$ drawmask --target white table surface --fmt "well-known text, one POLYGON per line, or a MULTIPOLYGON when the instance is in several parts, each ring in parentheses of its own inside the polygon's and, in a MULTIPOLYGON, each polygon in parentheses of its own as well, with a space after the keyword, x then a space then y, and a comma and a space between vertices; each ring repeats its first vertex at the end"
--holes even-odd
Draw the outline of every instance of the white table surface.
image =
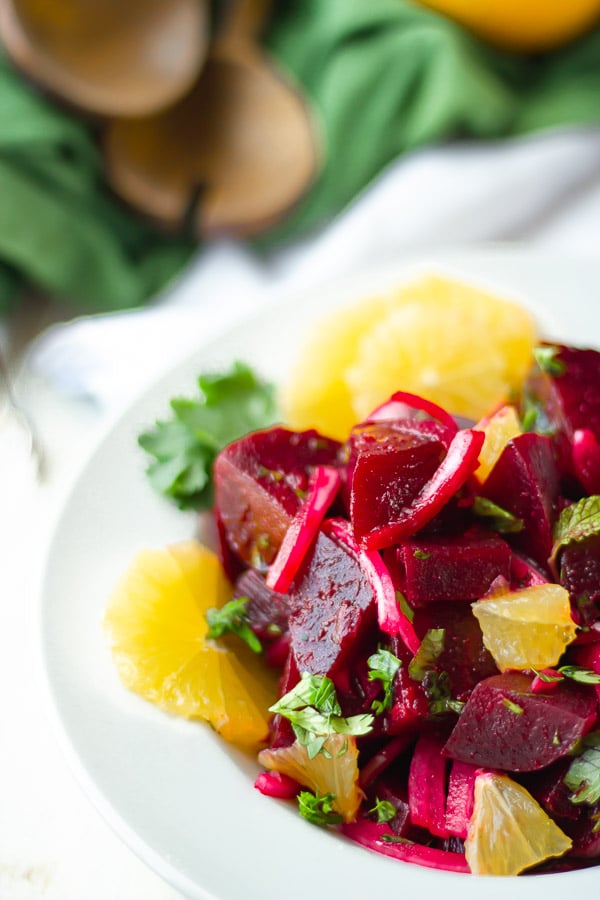
POLYGON ((26 454, 22 435, 4 421, 0 430, 0 541, 1 550, 0 649, 0 680, 2 684, 2 723, 0 739, 0 900, 159 900, 177 900, 181 895, 168 886, 131 852, 108 827, 79 788, 59 749, 48 712, 43 705, 38 666, 36 622, 37 587, 47 535, 74 470, 96 439, 105 422, 95 409, 61 399, 40 380, 22 378, 19 385, 44 441, 46 476, 38 486, 26 454))

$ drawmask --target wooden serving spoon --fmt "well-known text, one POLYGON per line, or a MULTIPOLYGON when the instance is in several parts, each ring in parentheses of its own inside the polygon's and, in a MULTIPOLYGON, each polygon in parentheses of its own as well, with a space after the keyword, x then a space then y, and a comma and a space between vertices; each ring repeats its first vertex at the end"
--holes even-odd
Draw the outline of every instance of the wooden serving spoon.
POLYGON ((0 0, 0 36, 9 55, 18 67, 35 82, 83 110, 107 116, 145 116, 168 106, 187 92, 196 79, 206 56, 209 30, 207 0, 0 0))
POLYGON ((282 217, 306 190, 317 172, 318 156, 315 128, 304 100, 259 48, 257 34, 267 12, 267 0, 237 0, 230 8, 222 33, 215 40, 200 78, 190 93, 173 107, 159 115, 135 121, 121 119, 108 122, 105 149, 108 178, 116 191, 131 204, 170 227, 189 222, 198 236, 209 237, 220 234, 247 235, 258 233, 282 217))

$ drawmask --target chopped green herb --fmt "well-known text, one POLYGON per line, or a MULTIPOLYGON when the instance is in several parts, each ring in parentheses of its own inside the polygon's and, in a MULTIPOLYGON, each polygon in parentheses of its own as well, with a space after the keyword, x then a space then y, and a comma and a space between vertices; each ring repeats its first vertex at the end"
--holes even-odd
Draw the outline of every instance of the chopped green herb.
POLYGON ((368 811, 368 814, 376 817, 378 824, 387 823, 396 817, 397 811, 395 807, 391 802, 377 798, 376 797, 374 806, 368 811))
POLYGON ((394 679, 401 665, 401 661, 389 651, 381 648, 368 658, 369 674, 369 681, 377 680, 381 681, 384 691, 384 696, 382 700, 375 699, 372 704, 372 708, 375 713, 379 715, 391 708, 393 699, 392 689, 394 679))
POLYGON ((600 801, 600 730, 590 733, 583 738, 580 745, 582 752, 572 761, 563 782, 572 793, 570 800, 576 804, 584 803, 592 805, 600 801))
POLYGON ((387 843, 412 844, 416 843, 414 841, 410 840, 399 835, 391 834, 393 833, 388 833, 381 836, 381 840, 387 843))
POLYGON ((553 746, 560 746, 560 740, 559 735, 557 730, 555 730, 552 742, 553 746))
POLYGON ((578 542, 595 535, 600 534, 600 495, 589 495, 563 509, 554 528, 554 543, 550 559, 551 563, 554 563, 561 549, 571 543, 578 542))
POLYGON ((335 795, 328 793, 324 795, 314 794, 309 791, 301 791, 298 795, 298 804, 300 814, 311 823, 322 826, 338 824, 343 821, 343 817, 336 811, 334 806, 335 800, 335 795))
POLYGON ((402 612, 407 619, 412 623, 414 619, 414 612, 408 603, 403 593, 397 590, 396 592, 396 600, 402 612))
POLYGON ((212 467, 217 453, 230 442, 252 431, 272 424, 277 420, 273 386, 259 379, 247 365, 237 361, 230 371, 222 374, 205 374, 198 377, 199 397, 195 399, 176 398, 170 401, 172 417, 163 421, 157 421, 154 427, 140 434, 137 442, 153 459, 146 471, 153 488, 183 509, 209 509, 213 501, 212 467))
POLYGON ((458 714, 462 713, 465 703, 461 701, 453 699, 450 690, 449 678, 447 672, 438 672, 432 669, 427 671, 421 683, 429 702, 429 710, 432 715, 442 715, 452 712, 458 714))
POLYGON ((426 560, 431 557, 431 553, 418 549, 413 552, 413 557, 420 560, 426 560))
POLYGON ((586 684, 600 684, 600 675, 592 670, 577 666, 565 665, 556 670, 562 675, 574 681, 586 684))
POLYGON ((557 671, 549 672, 539 671, 532 667, 533 674, 543 682, 548 683, 556 683, 561 681, 564 677, 557 671))
POLYGON ((557 357, 561 350, 555 346, 543 345, 545 346, 538 346, 533 349, 533 356, 540 370, 547 374, 557 376, 564 374, 566 367, 565 362, 557 357))
POLYGON ((432 668, 443 651, 445 639, 445 629, 441 628, 429 629, 424 635, 417 653, 409 665, 409 675, 414 681, 422 682, 425 676, 426 672, 432 668))
POLYGON ((304 672, 299 683, 270 707, 270 711, 281 715, 289 720, 299 742, 306 746, 310 760, 321 752, 327 752, 324 746, 329 735, 334 734, 343 734, 357 736, 368 733, 372 728, 374 717, 370 714, 357 715, 345 718, 341 716, 341 708, 338 701, 333 683, 327 676, 311 674, 304 672))
POLYGON ((211 639, 217 639, 228 633, 234 634, 242 640, 256 653, 262 652, 262 646, 259 639, 249 626, 247 614, 247 607, 249 600, 246 596, 232 599, 220 608, 209 608, 206 612, 206 620, 209 626, 207 637, 211 639))
POLYGON ((517 533, 523 530, 524 525, 523 520, 515 516, 508 511, 487 498, 479 496, 474 499, 473 508, 474 514, 487 520, 489 527, 499 533, 517 533))
POLYGON ((503 702, 504 706, 512 712, 517 715, 523 715, 524 711, 523 707, 511 700, 507 697, 503 697, 503 702))
POLYGON ((542 435, 551 436, 554 432, 554 427, 550 421, 543 401, 538 397, 526 390, 523 395, 522 404, 521 426, 523 431, 531 433, 534 432, 542 435))

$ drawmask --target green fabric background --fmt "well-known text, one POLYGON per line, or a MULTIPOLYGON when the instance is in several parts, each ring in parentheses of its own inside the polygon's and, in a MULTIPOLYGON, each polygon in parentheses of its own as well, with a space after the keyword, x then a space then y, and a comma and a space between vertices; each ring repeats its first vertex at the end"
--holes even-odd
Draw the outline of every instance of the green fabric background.
MULTIPOLYGON (((406 0, 290 0, 280 3, 265 40, 276 59, 309 96, 323 143, 322 169, 312 188, 290 216, 255 244, 262 249, 307 233, 332 218, 395 157, 421 146, 468 137, 475 139, 498 138, 566 124, 588 124, 600 121, 600 28, 562 50, 535 59, 497 51, 474 39, 455 24, 406 0)), ((103 184, 101 155, 93 126, 42 97, 0 57, 0 312, 7 309, 28 284, 71 303, 74 310, 95 311, 133 307, 153 296, 188 261, 195 245, 186 235, 163 236, 117 201, 103 184)))

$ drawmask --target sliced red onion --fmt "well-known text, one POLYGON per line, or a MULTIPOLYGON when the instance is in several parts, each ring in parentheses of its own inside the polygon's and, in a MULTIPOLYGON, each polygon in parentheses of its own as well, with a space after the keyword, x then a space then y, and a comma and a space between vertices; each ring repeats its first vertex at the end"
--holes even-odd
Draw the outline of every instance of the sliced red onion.
POLYGON ((388 825, 378 823, 366 819, 362 819, 356 822, 342 825, 341 830, 347 838, 374 852, 406 862, 412 863, 426 867, 440 870, 464 873, 471 873, 464 853, 455 853, 407 841, 393 841, 394 835, 388 825), (384 840, 388 834, 392 840, 384 840))
POLYGON ((446 794, 446 777, 447 759, 441 755, 444 741, 432 735, 425 734, 420 736, 415 746, 409 769, 408 788, 408 795, 411 820, 413 824, 424 827, 431 833, 440 837, 449 837, 450 834, 446 826, 445 814, 446 794))
POLYGON ((445 823, 449 833, 462 839, 467 837, 469 822, 473 812, 475 779, 483 770, 469 763, 458 760, 453 760, 448 782, 448 793, 446 802, 445 823))
POLYGON ((428 418, 433 418, 451 430, 452 434, 456 433, 458 429, 455 419, 444 409, 431 401, 409 392, 397 391, 387 401, 379 406, 367 417, 366 422, 373 422, 385 420, 400 420, 414 417, 415 411, 422 413, 428 418))
POLYGON ((287 593, 319 529, 325 515, 337 494, 341 481, 338 470, 329 466, 316 466, 310 476, 306 497, 288 528, 276 556, 267 573, 266 582, 268 587, 281 593, 287 593))
POLYGON ((392 545, 420 530, 434 517, 466 482, 477 466, 478 458, 485 436, 483 432, 472 429, 466 429, 457 432, 451 442, 446 456, 432 477, 424 486, 413 502, 402 510, 398 520, 366 535, 363 542, 365 547, 370 550, 381 549, 392 545))

